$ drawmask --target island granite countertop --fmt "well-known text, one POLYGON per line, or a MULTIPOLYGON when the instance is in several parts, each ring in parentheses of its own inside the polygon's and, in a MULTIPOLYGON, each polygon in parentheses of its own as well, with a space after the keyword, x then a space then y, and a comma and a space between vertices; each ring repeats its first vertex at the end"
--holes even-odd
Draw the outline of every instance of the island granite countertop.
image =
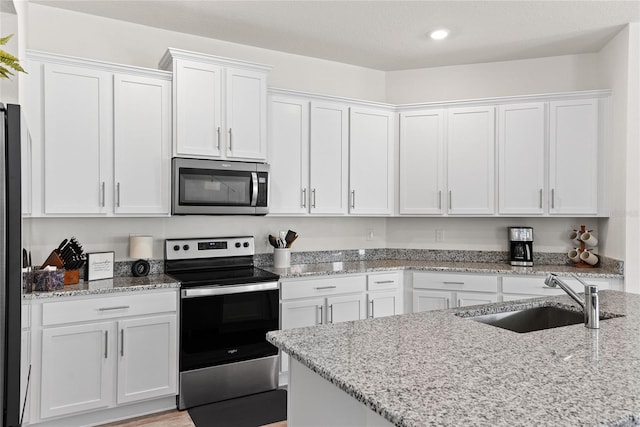
POLYGON ((97 280, 88 282, 84 280, 77 284, 64 286, 63 289, 51 291, 35 291, 23 294, 23 300, 31 300, 51 298, 68 297, 117 293, 144 291, 158 289, 165 289, 180 288, 180 283, 168 275, 162 274, 153 274, 143 277, 117 277, 110 279, 97 280))
POLYGON ((611 313, 624 316, 601 321, 599 330, 587 329, 581 324, 521 334, 470 320, 456 315, 469 316, 546 305, 554 305, 579 310, 568 296, 549 297, 395 316, 269 332, 266 339, 300 362, 397 426, 452 425, 599 425, 624 426, 640 424, 640 296, 616 291, 600 291, 601 313, 611 313))

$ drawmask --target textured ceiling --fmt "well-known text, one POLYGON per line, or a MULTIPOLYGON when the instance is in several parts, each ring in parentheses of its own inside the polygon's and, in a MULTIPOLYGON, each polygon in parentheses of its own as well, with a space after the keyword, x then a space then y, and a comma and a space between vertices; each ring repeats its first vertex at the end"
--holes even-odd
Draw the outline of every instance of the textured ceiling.
POLYGON ((545 1, 330 1, 247 1, 183 0, 179 1, 151 0, 34 0, 38 3, 121 20, 248 45, 342 62, 382 70, 395 70, 597 52, 629 22, 640 22, 640 1, 565 0, 545 1), (426 34, 439 26, 451 29, 451 35, 446 41, 436 42, 429 40, 426 34))

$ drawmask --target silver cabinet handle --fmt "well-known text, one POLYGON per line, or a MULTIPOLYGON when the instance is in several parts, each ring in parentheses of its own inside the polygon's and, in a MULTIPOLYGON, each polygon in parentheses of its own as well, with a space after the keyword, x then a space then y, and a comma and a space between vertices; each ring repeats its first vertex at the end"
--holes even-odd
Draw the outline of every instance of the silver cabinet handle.
POLYGON ((101 184, 101 203, 100 201, 101 207, 105 207, 105 184, 104 180, 101 184))
POLYGON ((323 324, 323 306, 321 305, 319 306, 317 307, 319 307, 320 315, 320 319, 319 324, 323 324))
POLYGON ((312 203, 311 207, 314 208, 316 208, 316 188, 312 189, 312 203))
POLYGON ((540 189, 539 192, 539 208, 542 209, 543 207, 543 189, 540 189))
POLYGON ((438 193, 438 208, 439 210, 442 209, 442 193, 441 189, 438 193))
POLYGON ((450 211, 452 208, 452 192, 453 191, 449 190, 448 199, 448 205, 450 211))
POLYGON ((116 206, 119 207, 120 207, 120 183, 118 182, 116 186, 116 206))
POLYGON ((464 282, 448 281, 444 281, 443 284, 448 285, 463 285, 466 283, 464 282))
POLYGON ((104 358, 107 359, 108 357, 108 331, 105 331, 105 343, 104 358))
POLYGON ((446 298, 446 308, 449 309, 450 307, 450 302, 449 298, 446 298))
POLYGON ((458 301, 458 307, 462 307, 461 300, 462 299, 458 299, 457 303, 458 301))
POLYGON ((122 306, 118 306, 106 307, 98 308, 98 311, 107 311, 114 310, 127 309, 131 307, 128 305, 124 305, 122 306))
POLYGON ((333 323, 333 308, 332 304, 328 306, 329 312, 329 318, 328 323, 333 323))
POLYGON ((371 309, 371 313, 370 317, 372 318, 376 317, 374 315, 374 300, 372 300, 370 301, 371 309))
POLYGON ((385 281, 374 281, 375 284, 380 284, 395 283, 395 281, 393 280, 387 280, 385 281))
POLYGON ((355 208, 355 190, 352 190, 351 193, 351 207, 354 208, 355 208))
POLYGON ((217 136, 217 147, 218 153, 220 150, 220 127, 217 127, 217 132, 216 130, 217 136))
POLYGON ((306 188, 303 188, 302 191, 302 195, 301 200, 302 198, 301 206, 302 208, 306 208, 306 188))
POLYGON ((316 287, 313 289, 317 290, 334 289, 337 287, 335 286, 323 286, 321 287, 316 287))
POLYGON ((121 329, 121 337, 120 335, 121 341, 120 350, 120 354, 123 358, 124 354, 124 329, 121 329))
POLYGON ((554 208, 555 208, 555 189, 551 189, 551 207, 554 208))
POLYGON ((229 152, 231 152, 233 151, 232 140, 232 128, 229 128, 228 132, 229 134, 229 152))

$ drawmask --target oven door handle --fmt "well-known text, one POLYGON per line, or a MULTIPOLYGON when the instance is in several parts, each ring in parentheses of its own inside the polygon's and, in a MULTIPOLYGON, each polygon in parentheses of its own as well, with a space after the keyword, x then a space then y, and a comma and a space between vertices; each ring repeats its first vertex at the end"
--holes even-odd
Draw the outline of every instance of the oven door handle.
POLYGON ((254 207, 257 205, 257 201, 259 188, 258 183, 258 176, 257 172, 251 172, 252 181, 252 185, 251 206, 254 207))
POLYGON ((211 296, 242 293, 261 291, 276 290, 280 288, 278 282, 263 282, 265 283, 245 284, 241 285, 215 286, 207 286, 195 288, 183 289, 181 293, 182 298, 193 298, 211 296))

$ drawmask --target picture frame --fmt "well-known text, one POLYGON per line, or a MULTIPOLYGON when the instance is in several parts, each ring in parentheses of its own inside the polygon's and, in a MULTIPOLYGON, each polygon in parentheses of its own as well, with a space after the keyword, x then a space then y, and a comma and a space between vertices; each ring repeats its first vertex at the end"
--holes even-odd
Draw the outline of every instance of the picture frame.
POLYGON ((89 281, 114 278, 114 261, 115 253, 111 251, 109 252, 95 252, 86 254, 86 280, 89 281))

